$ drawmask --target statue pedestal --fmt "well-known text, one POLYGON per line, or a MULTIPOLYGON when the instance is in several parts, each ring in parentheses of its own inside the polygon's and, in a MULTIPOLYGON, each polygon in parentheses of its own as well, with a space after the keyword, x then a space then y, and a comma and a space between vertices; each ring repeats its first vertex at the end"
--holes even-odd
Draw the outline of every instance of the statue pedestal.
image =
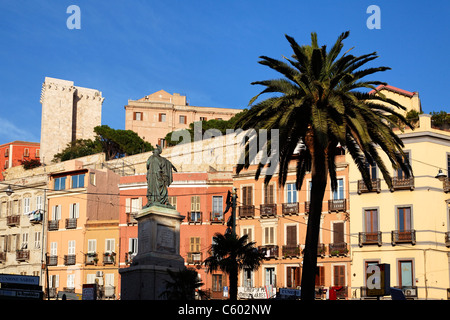
POLYGON ((138 253, 134 258, 130 267, 120 269, 121 279, 121 300, 157 300, 162 299, 158 296, 166 289, 166 284, 165 280, 170 280, 167 269, 176 272, 184 268, 184 260, 180 255, 180 224, 184 217, 180 215, 177 211, 166 206, 158 205, 153 205, 149 207, 142 209, 136 217, 138 224, 138 253))

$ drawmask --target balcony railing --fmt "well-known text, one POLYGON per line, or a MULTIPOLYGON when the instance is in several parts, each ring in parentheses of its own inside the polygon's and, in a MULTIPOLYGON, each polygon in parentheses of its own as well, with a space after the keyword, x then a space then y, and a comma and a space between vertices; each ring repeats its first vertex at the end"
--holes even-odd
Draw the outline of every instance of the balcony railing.
POLYGON ((361 247, 364 245, 370 245, 375 244, 379 246, 383 245, 382 244, 382 235, 381 231, 377 231, 379 232, 360 232, 359 235, 359 246, 361 247))
POLYGON ((283 245, 282 248, 282 253, 283 257, 287 258, 288 257, 296 257, 300 256, 300 246, 298 245, 283 245))
POLYGON ((50 266, 57 266, 58 260, 58 256, 56 255, 51 255, 47 256, 47 265, 50 266))
POLYGON ((317 252, 317 256, 324 256, 326 252, 326 245, 322 243, 319 243, 318 246, 317 252))
POLYGON ((393 190, 403 190, 408 189, 413 190, 414 188, 414 177, 406 178, 401 178, 395 177, 392 179, 393 187, 392 185, 393 190))
POLYGON ((261 204, 260 207, 260 216, 263 217, 276 217, 277 213, 277 205, 275 204, 261 204))
POLYGON ((127 224, 137 224, 136 215, 137 217, 138 212, 128 212, 127 215, 127 224))
POLYGON ((273 258, 277 258, 279 254, 279 249, 278 245, 266 245, 262 246, 259 246, 258 249, 260 252, 264 253, 264 258, 268 259, 273 258))
POLYGON ((310 209, 310 201, 306 201, 304 204, 305 215, 306 214, 308 214, 310 209))
POLYGON ((348 252, 347 243, 343 242, 344 243, 330 243, 329 246, 329 252, 330 256, 345 255, 347 255, 348 252))
POLYGON ((328 208, 329 212, 336 211, 346 211, 347 208, 346 199, 341 199, 337 200, 328 200, 328 208))
POLYGON ((70 254, 68 255, 64 255, 64 265, 75 265, 76 263, 76 255, 74 254, 70 254))
MULTIPOLYGON (((372 192, 377 192, 378 194, 381 190, 381 183, 379 178, 375 179, 373 179, 371 180, 372 184, 372 192)), ((358 193, 360 194, 366 192, 370 192, 366 185, 365 186, 364 180, 358 180, 358 193)))
POLYGON ((283 203, 282 206, 282 214, 285 215, 295 215, 299 213, 299 203, 297 202, 293 202, 295 203, 283 203))
POLYGON ((244 206, 239 206, 239 217, 242 218, 250 218, 254 217, 255 213, 255 209, 254 205, 242 205, 244 206))
POLYGON ((187 258, 186 262, 189 264, 200 265, 202 262, 202 252, 188 252, 187 258))
POLYGON ((85 264, 88 265, 93 265, 97 263, 98 261, 98 254, 95 252, 90 252, 85 254, 85 264))
POLYGON ((18 226, 20 223, 20 215, 9 215, 11 216, 7 216, 6 222, 8 227, 18 226))
POLYGON ((196 211, 189 211, 187 215, 187 216, 188 223, 202 223, 203 219, 202 214, 202 212, 196 211))
POLYGON ((416 240, 416 232, 413 228, 413 230, 407 230, 401 231, 395 230, 391 232, 391 237, 392 245, 394 245, 398 243, 410 243, 415 246, 416 240))
POLYGON ((418 297, 417 286, 394 286, 394 288, 396 288, 401 289, 406 299, 407 298, 416 298, 418 297))
POLYGON ((19 261, 25 261, 29 260, 30 252, 29 250, 17 250, 16 253, 16 260, 19 261))
POLYGON ((103 257, 103 263, 104 265, 109 264, 115 264, 115 258, 116 254, 113 252, 104 252, 103 257))
POLYGON ((48 230, 51 231, 55 231, 59 230, 59 220, 50 220, 48 223, 48 230))
POLYGON ((65 228, 68 229, 76 229, 77 227, 77 218, 67 218, 65 221, 65 228))
POLYGON ((56 298, 57 296, 57 288, 53 287, 50 287, 45 289, 45 293, 47 298, 56 298))
POLYGON ((210 222, 213 223, 224 223, 224 216, 222 212, 210 212, 210 222))
POLYGON ((450 232, 446 232, 445 235, 445 243, 447 247, 450 247, 450 232))
POLYGON ((4 262, 6 261, 7 253, 8 252, 3 251, 1 252, 0 253, 0 262, 4 262))

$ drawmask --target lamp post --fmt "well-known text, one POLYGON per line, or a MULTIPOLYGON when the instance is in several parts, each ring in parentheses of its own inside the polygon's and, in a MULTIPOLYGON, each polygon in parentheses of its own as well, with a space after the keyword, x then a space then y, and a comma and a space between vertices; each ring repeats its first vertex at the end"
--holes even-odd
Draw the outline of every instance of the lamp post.
POLYGON ((11 185, 8 185, 8 187, 5 191, 5 193, 9 196, 11 196, 14 192, 14 191, 11 187, 11 185))
POLYGON ((442 172, 442 169, 439 169, 438 174, 434 177, 437 179, 441 181, 444 181, 447 176, 442 172))

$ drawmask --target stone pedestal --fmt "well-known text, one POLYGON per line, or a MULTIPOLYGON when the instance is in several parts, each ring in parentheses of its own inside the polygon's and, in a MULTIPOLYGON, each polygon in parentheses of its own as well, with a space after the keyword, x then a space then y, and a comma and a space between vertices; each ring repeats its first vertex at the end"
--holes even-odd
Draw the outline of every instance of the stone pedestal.
POLYGON ((184 260, 180 255, 180 224, 184 217, 179 214, 176 210, 166 206, 154 205, 143 209, 136 217, 138 224, 138 254, 133 258, 133 262, 130 267, 121 269, 119 271, 121 275, 121 300, 157 300, 161 299, 160 295, 166 288, 166 284, 165 280, 170 280, 167 269, 176 272, 184 268, 184 260))

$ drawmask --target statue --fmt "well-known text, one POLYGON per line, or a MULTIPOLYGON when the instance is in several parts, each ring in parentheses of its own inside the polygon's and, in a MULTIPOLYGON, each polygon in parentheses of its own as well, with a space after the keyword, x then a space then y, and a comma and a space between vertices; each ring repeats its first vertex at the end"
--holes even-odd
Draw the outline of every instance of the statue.
POLYGON ((148 159, 146 164, 147 170, 147 204, 143 207, 146 208, 152 205, 164 205, 173 208, 168 201, 168 186, 173 182, 172 171, 173 169, 176 173, 178 171, 169 160, 160 156, 162 152, 161 146, 157 145, 157 148, 153 150, 153 154, 148 159))

